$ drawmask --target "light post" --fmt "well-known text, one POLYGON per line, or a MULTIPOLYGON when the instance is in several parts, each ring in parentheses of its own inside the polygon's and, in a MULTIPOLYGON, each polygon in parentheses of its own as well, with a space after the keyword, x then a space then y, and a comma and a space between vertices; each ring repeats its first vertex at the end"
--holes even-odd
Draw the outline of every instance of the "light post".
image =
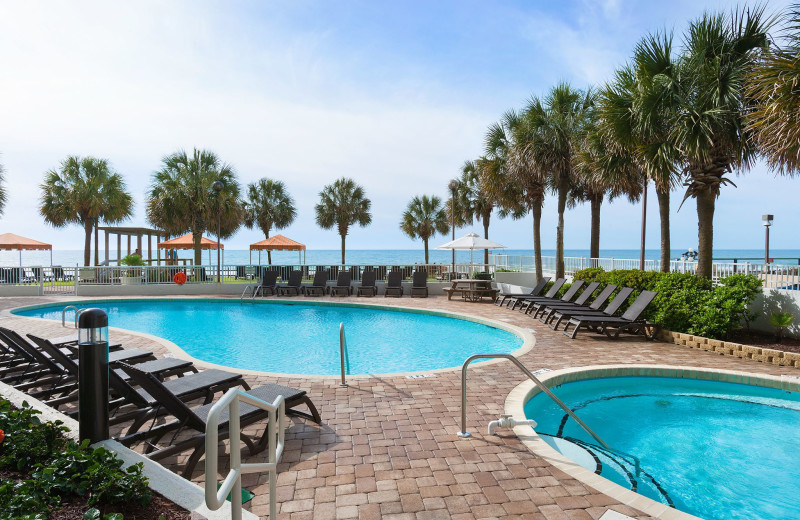
POLYGON ((221 258, 220 245, 221 223, 221 203, 220 199, 221 193, 224 188, 224 182, 217 180, 211 185, 216 194, 217 204, 217 259, 218 263, 217 274, 217 284, 221 283, 221 258))
POLYGON ((78 379, 79 417, 79 441, 88 439, 92 444, 109 438, 109 412, 108 317, 102 309, 90 308, 80 313, 78 324, 79 375, 78 379))
POLYGON ((769 254, 769 235, 770 227, 772 224, 774 216, 770 214, 763 214, 762 217, 762 221, 765 228, 765 259, 764 261, 765 265, 770 263, 769 254))
POLYGON ((639 269, 643 271, 645 270, 645 249, 646 227, 647 205, 647 195, 649 179, 645 177, 643 192, 642 206, 641 227, 640 256, 639 269))
MULTIPOLYGON (((451 220, 452 240, 455 241, 455 204, 456 190, 458 189, 459 183, 457 180, 451 180, 448 185, 451 192, 451 220)), ((455 273, 455 249, 452 249, 452 261, 451 280, 454 279, 455 273)))

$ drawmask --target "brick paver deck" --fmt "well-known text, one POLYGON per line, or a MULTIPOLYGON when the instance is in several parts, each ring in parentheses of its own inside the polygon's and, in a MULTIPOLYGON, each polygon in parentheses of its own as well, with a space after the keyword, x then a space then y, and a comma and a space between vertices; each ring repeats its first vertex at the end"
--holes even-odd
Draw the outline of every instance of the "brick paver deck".
MULTIPOLYGON (((251 386, 273 382, 307 390, 322 415, 322 426, 299 419, 291 419, 278 479, 279 518, 288 520, 357 518, 366 520, 507 519, 584 520, 599 518, 608 508, 642 520, 648 516, 583 485, 531 453, 510 430, 499 430, 499 436, 485 436, 487 423, 501 415, 506 395, 525 378, 507 363, 472 366, 469 379, 472 390, 468 403, 468 419, 473 438, 458 438, 460 415, 460 370, 456 369, 430 378, 412 379, 400 376, 351 379, 349 388, 339 387, 337 378, 273 377, 246 377, 251 386)), ((796 368, 769 365, 663 343, 627 338, 616 341, 586 333, 572 341, 527 316, 491 305, 449 301, 444 296, 425 299, 359 299, 358 302, 446 310, 499 320, 535 331, 536 346, 520 359, 530 370, 621 363, 651 363, 717 368, 771 374, 799 374, 796 368)), ((0 319, 2 326, 54 336, 64 334, 59 323, 8 316, 0 319)), ((247 475, 243 485, 257 495, 248 506, 255 514, 268 515, 268 488, 265 475, 247 475)), ((114 333, 114 338, 131 347, 145 347, 164 354, 162 345, 138 335, 114 333)), ((58 300, 53 298, 1 298, 1 309, 58 300)), ((202 464, 192 477, 199 482, 202 478, 202 464)), ((168 462, 173 467, 186 456, 168 462)))

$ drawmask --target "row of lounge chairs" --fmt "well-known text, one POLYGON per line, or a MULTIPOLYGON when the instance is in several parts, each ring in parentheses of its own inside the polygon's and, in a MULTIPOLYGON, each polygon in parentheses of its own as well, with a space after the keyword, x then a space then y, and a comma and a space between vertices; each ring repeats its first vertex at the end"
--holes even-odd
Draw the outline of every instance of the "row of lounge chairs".
MULTIPOLYGON (((183 474, 189 478, 204 452, 206 420, 216 394, 239 385, 256 398, 272 403, 279 394, 285 398, 287 415, 296 415, 320 423, 319 413, 305 391, 274 384, 250 388, 239 373, 213 369, 199 371, 190 361, 171 358, 156 359, 152 352, 136 349, 124 349, 119 345, 112 345, 109 355, 109 395, 110 424, 120 431, 117 440, 128 447, 144 442, 146 455, 156 461, 191 449, 183 474), (173 440, 166 445, 158 444, 168 433, 173 440), (191 407, 190 403, 201 399, 201 406, 191 407), (309 411, 296 410, 303 404, 309 411), (178 439, 179 434, 189 432, 178 439)), ((77 342, 54 343, 50 340, 30 334, 26 338, 11 329, 0 327, 0 380, 17 388, 74 417, 77 412, 79 366, 76 353, 77 342)), ((239 409, 242 427, 267 419, 267 412, 243 404, 239 409)), ((266 427, 264 433, 255 441, 242 435, 252 454, 266 448, 266 427)), ((220 439, 226 438, 228 425, 226 419, 220 426, 220 439)))
MULTIPOLYGON (((356 286, 352 286, 351 272, 339 272, 335 285, 328 285, 329 275, 327 271, 321 270, 317 271, 311 284, 302 284, 303 271, 295 270, 290 273, 286 284, 278 284, 278 271, 265 270, 260 283, 253 288, 253 296, 297 296, 301 295, 312 296, 321 296, 327 294, 331 296, 350 296, 354 293, 358 296, 377 296, 376 271, 364 271, 361 276, 361 283, 356 286)), ((392 271, 387 274, 384 296, 400 297, 404 295, 403 278, 403 273, 399 271, 392 271)), ((423 270, 418 270, 413 273, 412 278, 411 296, 428 297, 427 279, 427 272, 423 270)))
POLYGON ((498 298, 495 304, 520 311, 540 320, 555 330, 563 323, 563 333, 571 338, 575 337, 580 329, 586 329, 617 338, 622 331, 643 334, 650 340, 655 336, 656 326, 640 317, 657 294, 651 291, 642 291, 621 316, 617 314, 635 290, 628 287, 619 288, 615 285, 607 285, 592 299, 593 295, 600 289, 600 283, 594 282, 587 285, 583 280, 575 280, 560 298, 555 297, 567 281, 563 277, 555 281, 546 294, 540 295, 551 279, 545 277, 539 281, 530 293, 503 293, 498 298), (610 297, 616 292, 616 296, 609 302, 610 297))

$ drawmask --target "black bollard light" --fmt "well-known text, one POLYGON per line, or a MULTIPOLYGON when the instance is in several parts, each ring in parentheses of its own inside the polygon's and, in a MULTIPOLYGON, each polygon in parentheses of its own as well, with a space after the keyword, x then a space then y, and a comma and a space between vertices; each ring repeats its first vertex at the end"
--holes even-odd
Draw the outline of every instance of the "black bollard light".
POLYGON ((102 309, 92 308, 83 311, 79 318, 79 337, 78 341, 79 357, 79 437, 81 441, 89 438, 90 444, 109 438, 108 387, 108 316, 102 309))

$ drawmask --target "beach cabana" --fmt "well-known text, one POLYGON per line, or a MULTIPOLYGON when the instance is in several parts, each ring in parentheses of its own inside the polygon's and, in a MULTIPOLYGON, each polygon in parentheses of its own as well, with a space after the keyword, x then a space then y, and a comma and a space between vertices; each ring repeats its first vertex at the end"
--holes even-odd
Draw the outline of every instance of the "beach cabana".
POLYGON ((20 266, 22 266, 22 250, 50 250, 50 264, 52 267, 52 245, 11 233, 5 233, 0 235, 0 250, 18 250, 19 252, 20 266))
MULTIPOLYGON (((186 233, 188 234, 158 243, 158 249, 170 250, 174 251, 181 250, 194 250, 194 243, 192 233, 186 233)), ((201 237, 201 250, 209 250, 209 265, 212 265, 211 256, 211 251, 217 249, 217 242, 206 237, 201 237)), ((223 256, 222 262, 224 266, 224 244, 220 244, 223 256)))
POLYGON ((252 265, 252 252, 256 249, 259 253, 259 266, 261 263, 261 250, 274 251, 298 251, 299 259, 300 263, 305 264, 305 254, 306 246, 282 235, 279 234, 274 236, 250 245, 250 262, 252 265))

